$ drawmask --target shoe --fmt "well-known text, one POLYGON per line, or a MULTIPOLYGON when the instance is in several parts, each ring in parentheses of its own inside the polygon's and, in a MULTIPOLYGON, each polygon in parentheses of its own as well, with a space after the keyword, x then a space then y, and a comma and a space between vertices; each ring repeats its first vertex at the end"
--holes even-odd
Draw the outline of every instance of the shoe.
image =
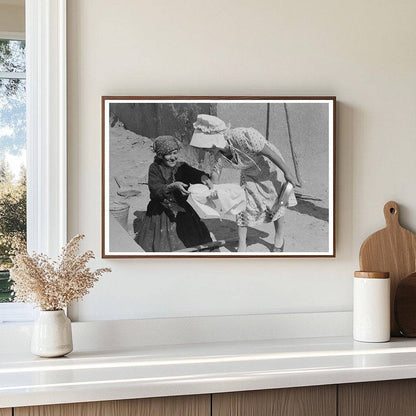
POLYGON ((279 247, 274 246, 272 250, 272 252, 284 252, 285 241, 283 239, 283 242, 281 246, 279 247))

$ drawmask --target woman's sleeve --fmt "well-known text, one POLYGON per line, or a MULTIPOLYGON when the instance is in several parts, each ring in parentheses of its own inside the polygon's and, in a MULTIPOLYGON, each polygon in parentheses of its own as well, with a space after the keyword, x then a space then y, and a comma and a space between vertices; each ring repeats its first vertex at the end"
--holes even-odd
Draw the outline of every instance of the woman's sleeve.
POLYGON ((148 179, 148 185, 151 199, 157 199, 163 201, 168 195, 168 186, 165 182, 159 168, 156 164, 152 163, 149 168, 148 179))
POLYGON ((209 177, 210 176, 206 173, 191 166, 184 162, 181 168, 183 172, 183 178, 184 178, 183 182, 191 184, 196 184, 201 183, 201 176, 205 176, 209 177))
POLYGON ((246 142, 245 144, 248 151, 256 154, 261 153, 264 147, 267 143, 267 142, 263 135, 255 129, 253 128, 248 128, 245 132, 246 142))

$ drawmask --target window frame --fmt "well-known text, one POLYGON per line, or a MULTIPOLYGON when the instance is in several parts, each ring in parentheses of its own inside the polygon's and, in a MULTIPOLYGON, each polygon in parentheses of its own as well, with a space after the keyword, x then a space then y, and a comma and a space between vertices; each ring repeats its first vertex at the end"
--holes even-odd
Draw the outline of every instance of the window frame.
POLYGON ((25 40, 25 32, 16 32, 4 31, 0 31, 0 39, 7 40, 21 40, 21 41, 25 40))
MULTIPOLYGON (((67 95, 66 50, 66 0, 25 0, 26 65, 27 105, 26 109, 27 145, 27 237, 28 251, 42 252, 52 257, 56 257, 60 249, 67 241, 67 95)), ((31 321, 35 317, 32 305, 13 303, 0 304, 0 322, 10 323, 13 317, 13 321, 31 321)), ((10 31, 1 33, 10 35, 10 31)))

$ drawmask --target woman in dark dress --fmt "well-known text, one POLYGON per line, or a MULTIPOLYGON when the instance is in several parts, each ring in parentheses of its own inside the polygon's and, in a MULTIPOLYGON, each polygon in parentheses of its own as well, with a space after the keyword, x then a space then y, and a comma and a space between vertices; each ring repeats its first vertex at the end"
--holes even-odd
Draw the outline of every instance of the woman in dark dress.
POLYGON ((146 252, 172 252, 212 241, 208 229, 193 209, 186 201, 189 193, 187 189, 190 184, 203 183, 212 187, 210 179, 205 173, 194 168, 184 162, 178 162, 179 143, 173 136, 160 136, 154 141, 153 148, 156 154, 154 161, 149 167, 148 182, 150 193, 150 201, 147 207, 146 214, 137 229, 135 240, 146 252))

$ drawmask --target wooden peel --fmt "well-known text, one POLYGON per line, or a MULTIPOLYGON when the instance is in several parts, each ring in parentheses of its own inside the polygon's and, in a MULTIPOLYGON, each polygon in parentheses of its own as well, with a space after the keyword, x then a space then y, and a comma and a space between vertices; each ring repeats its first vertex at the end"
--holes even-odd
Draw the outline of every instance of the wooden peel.
POLYGON ((396 202, 390 201, 385 204, 384 209, 384 214, 386 221, 386 228, 382 229, 371 235, 364 241, 361 247, 359 258, 361 271, 381 271, 390 273, 391 287, 390 301, 391 333, 394 336, 400 335, 400 331, 395 319, 394 312, 394 303, 396 291, 399 282, 408 275, 416 270, 416 235, 401 226, 399 220, 399 207, 396 202))

